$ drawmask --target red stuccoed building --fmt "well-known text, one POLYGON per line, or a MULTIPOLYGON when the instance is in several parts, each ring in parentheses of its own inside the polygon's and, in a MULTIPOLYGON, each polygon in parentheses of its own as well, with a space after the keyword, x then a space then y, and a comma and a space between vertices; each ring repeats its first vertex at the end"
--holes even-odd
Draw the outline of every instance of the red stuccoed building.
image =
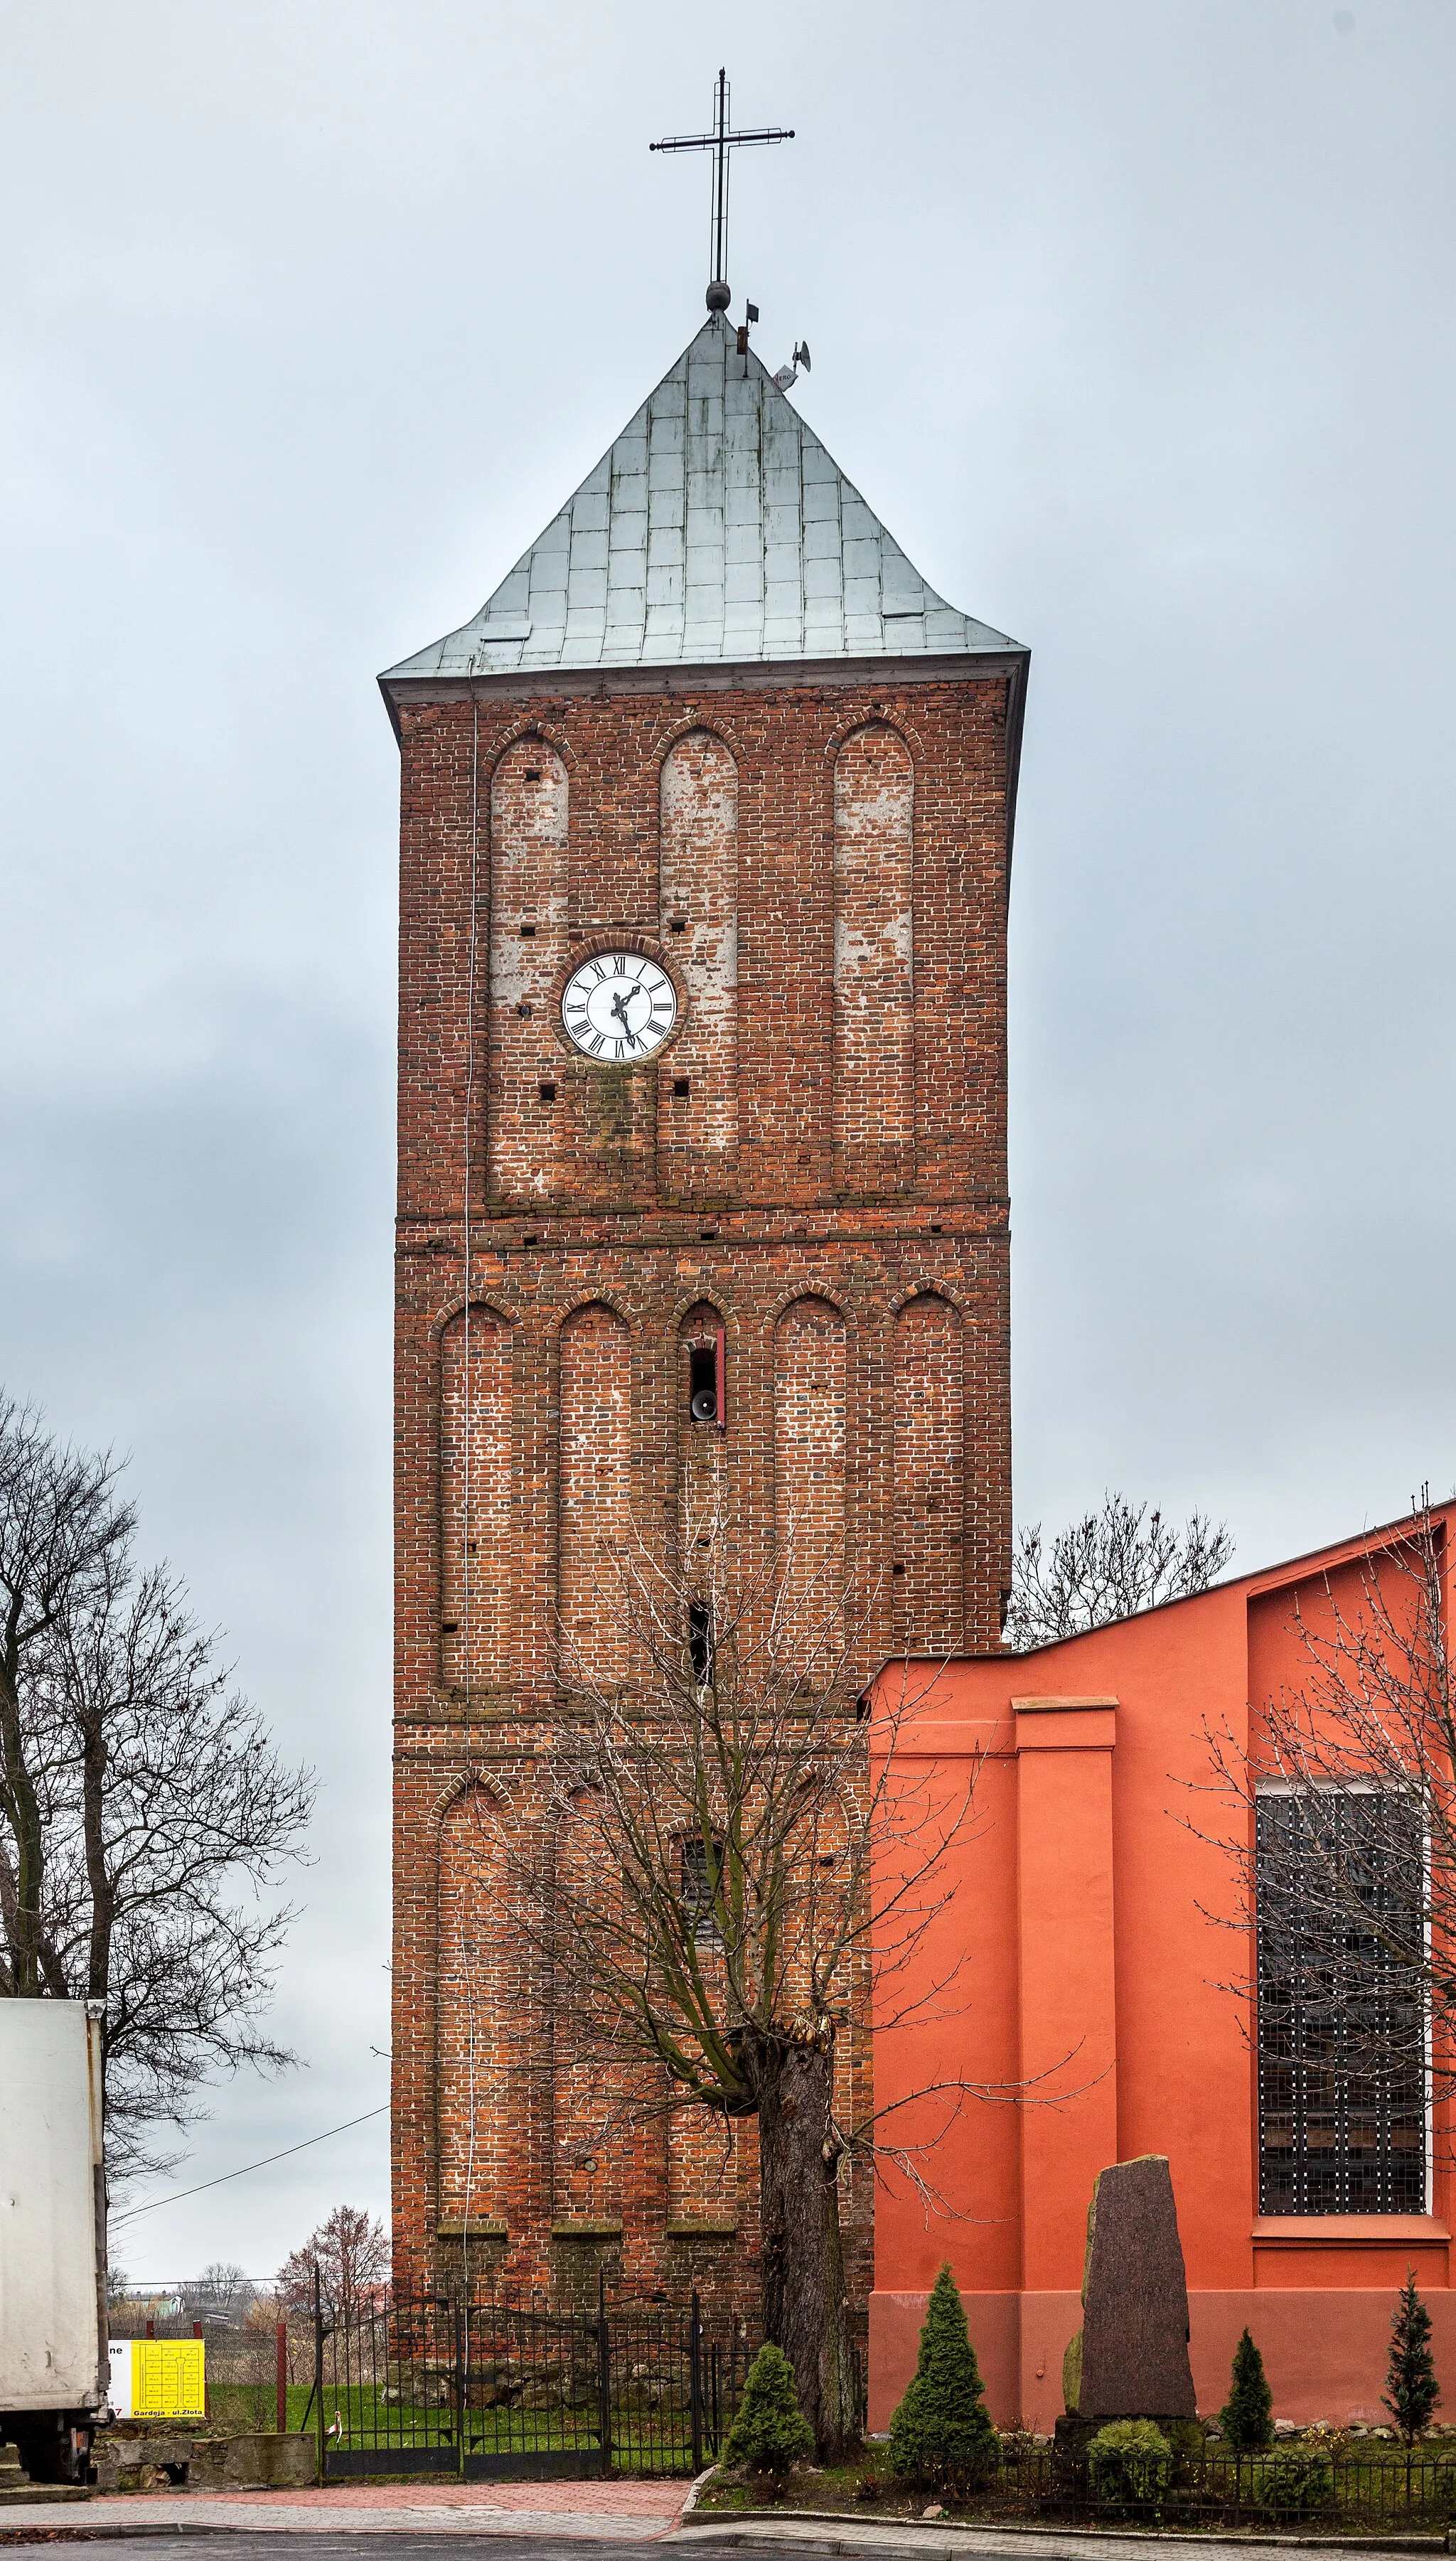
MULTIPOLYGON (((556 2045, 551 1980, 510 1953, 505 1818, 549 1824, 563 1762, 558 1635, 609 1682, 625 1675, 608 1559, 629 1531, 669 1541, 687 1503, 720 1495, 745 1549, 793 1539, 811 1564, 848 1552, 867 1601, 863 1677, 890 1652, 992 1647, 1009 1577, 1008 1214, 1005 1154, 1005 927, 1027 651, 930 590, 724 312, 716 308, 634 418, 474 618, 381 679, 402 755, 398 1299, 394 2099, 396 2270, 403 2276, 498 2278, 574 2299, 597 2283, 752 2301, 756 2287, 752 2128, 729 2150, 685 2118, 593 2143, 556 2045)), ((861 2176, 847 2198, 851 2284, 870 2288, 871 2188, 861 2176)), ((869 2093, 864 2022, 843 2029, 845 2067, 869 2093)))
MULTIPOLYGON (((1413 1762, 1377 1677, 1371 1690, 1392 1750, 1383 1760, 1320 1679, 1344 1628, 1343 1696, 1355 1694, 1348 1656, 1356 1630, 1405 1694, 1427 1677, 1409 1640, 1423 1526, 1406 1522, 1027 1655, 891 1662, 874 1685, 880 1755, 897 1726, 890 1766, 945 1812, 973 1793, 936 1890, 944 1899, 914 1959, 883 1997, 906 2023, 876 2033, 875 2090, 880 2110, 948 2078, 1005 2094, 968 2102, 940 2139, 945 2102, 922 2101, 894 2121, 948 2211, 891 2171, 878 2204, 871 2322, 871 2426, 885 2426, 911 2372, 928 2290, 942 2261, 955 2270, 996 2418, 1048 2430, 1062 2407, 1062 2354, 1078 2326, 1087 2209, 1098 2170, 1149 2153, 1169 2157, 1187 2266, 1194 2381, 1204 2413, 1226 2399, 1232 2350, 1245 2324, 1263 2353, 1278 2417, 1378 2424, 1394 2293, 1412 2267, 1432 2314, 1438 2373, 1456 2390, 1456 2299, 1450 2290, 1450 2060, 1438 2022, 1434 2081, 1421 2068, 1425 1996, 1387 1953, 1418 1941, 1425 1919, 1419 1820, 1391 1776, 1413 1762), (1371 1804, 1374 1772, 1396 1846, 1414 1819, 1412 1855, 1368 1892, 1369 1932, 1332 1907, 1325 1854, 1308 1846, 1311 1802, 1326 1825, 1371 1804), (1272 1752, 1268 1729, 1294 1708, 1321 1740, 1314 1756, 1272 1752)), ((1433 1567, 1445 1613, 1454 1507, 1435 1511, 1433 1567)))

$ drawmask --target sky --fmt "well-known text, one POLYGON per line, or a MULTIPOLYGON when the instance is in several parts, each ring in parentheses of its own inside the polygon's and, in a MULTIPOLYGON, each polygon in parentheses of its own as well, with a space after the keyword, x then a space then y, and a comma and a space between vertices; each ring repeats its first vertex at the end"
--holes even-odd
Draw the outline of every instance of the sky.
POLYGON ((320 1802, 272 2022, 302 2060, 283 2080, 228 2082, 177 2168, 129 2202, 225 2178, 118 2228, 116 2256, 134 2280, 177 2278, 221 2257, 264 2277, 336 2202, 388 2209, 385 2116, 236 2181, 224 2174, 382 2107, 388 2092, 391 1261, 397 759, 375 672, 472 615, 700 326, 709 261, 707 164, 648 154, 650 139, 704 126, 723 62, 738 122, 793 125, 792 144, 737 156, 728 272, 770 368, 808 339, 800 410, 934 587, 1034 649, 1013 886, 1011 946, 1015 1462, 1018 1519, 1057 1526, 1111 1488, 1228 1521, 1246 1568, 1358 1529, 1456 1479, 1456 1395, 1448 1343, 1456 1201, 1451 1175, 1456 359, 1456 0, 907 0, 505 8, 491 0, 0 0, 0 1378, 78 1440, 126 1451, 146 1549, 179 1567, 284 1751, 318 1769, 320 1802))

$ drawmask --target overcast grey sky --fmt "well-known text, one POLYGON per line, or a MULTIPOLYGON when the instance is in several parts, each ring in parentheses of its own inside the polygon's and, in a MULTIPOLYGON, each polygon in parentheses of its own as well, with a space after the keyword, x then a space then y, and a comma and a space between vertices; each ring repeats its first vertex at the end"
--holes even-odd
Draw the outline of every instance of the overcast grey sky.
MULTIPOLYGON (((1248 1567, 1396 1511, 1416 1483, 1456 1476, 1450 1345, 1453 826, 1456 0, 933 0, 503 7, 490 0, 0 0, 0 505, 4 542, 0 923, 0 1374, 74 1435, 129 1449, 147 1543, 181 1566, 281 1739, 323 1774, 315 1846, 276 2014, 309 2066, 284 2084, 228 2086, 173 2185, 213 2176, 383 2102, 388 2034, 389 1388, 396 759, 374 672, 472 614, 699 327, 707 272, 707 170, 645 146, 706 121, 720 60, 740 121, 794 124, 798 139, 735 168, 729 272, 770 366, 809 339, 801 410, 933 585, 1035 649, 1012 906, 1016 1469, 1019 1516, 1058 1521, 1111 1485, 1228 1517, 1248 1567)), ((385 2118, 265 2173, 147 2215, 120 2244, 133 2276, 176 2274, 221 2254, 264 2274, 336 2200, 387 2206, 385 2118)))

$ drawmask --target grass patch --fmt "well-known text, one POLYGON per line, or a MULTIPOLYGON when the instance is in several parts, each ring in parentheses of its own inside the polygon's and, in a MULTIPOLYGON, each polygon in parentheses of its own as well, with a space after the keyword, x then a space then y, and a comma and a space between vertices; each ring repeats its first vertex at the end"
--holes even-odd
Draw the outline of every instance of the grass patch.
MULTIPOLYGON (((1025 2466, 1016 2458, 1027 2440, 1010 2439, 1001 2471, 961 2500, 904 2484, 890 2472, 888 2447, 870 2445, 853 2461, 828 2469, 798 2468, 777 2487, 767 2479, 713 2480, 699 2502, 700 2512, 734 2512, 775 2506, 862 2519, 919 2518, 932 2505, 950 2517, 983 2523, 1041 2518, 1050 2526, 1057 2513, 1090 2523, 1100 2513, 1093 2497, 1066 2503, 1054 2493, 1055 2475, 1050 2448, 1029 2450, 1025 2466)), ((1314 2516, 1320 2532, 1359 2539, 1375 2532, 1431 2532, 1456 2519, 1456 2439, 1432 2439, 1412 2450, 1362 2438, 1339 2450, 1318 2433, 1306 2440, 1282 2439, 1268 2457, 1243 2459, 1242 2495, 1246 2512, 1257 2506, 1249 2494, 1256 2469, 1282 2453, 1334 2456, 1333 2500, 1320 2502, 1314 2516)), ((1207 2511, 1232 2507, 1233 2459, 1211 2444, 1206 2464, 1189 2467, 1184 2479, 1199 2480, 1207 2493, 1185 2506, 1175 2477, 1162 2520, 1189 2532, 1225 2530, 1229 2517, 1207 2511)), ((1272 2533, 1312 2521, 1266 2511, 1257 2519, 1258 2531, 1272 2533)))

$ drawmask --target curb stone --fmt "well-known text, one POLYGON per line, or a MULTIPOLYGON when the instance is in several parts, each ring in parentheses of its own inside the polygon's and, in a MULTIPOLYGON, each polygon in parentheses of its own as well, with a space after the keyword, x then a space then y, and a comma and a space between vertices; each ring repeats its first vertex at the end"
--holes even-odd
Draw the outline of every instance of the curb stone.
POLYGON ((1127 2526, 1116 2528, 922 2518, 873 2519, 809 2510, 706 2510, 700 2507, 680 2520, 698 2540, 713 2532, 727 2543, 739 2538, 746 2546, 780 2541, 795 2548, 839 2554, 904 2553, 911 2547, 899 2539, 940 2535, 993 2553, 1002 2550, 1002 2537, 1020 2536, 1050 2551, 1068 2539, 1103 2549, 1131 2542, 1171 2543, 1213 2550, 1307 2551, 1331 2555, 1456 2552, 1456 2530, 1448 2534, 1348 2536, 1279 2535, 1251 2530, 1201 2531, 1196 2529, 1127 2526))
POLYGON ((226 2536, 240 2531, 237 2527, 178 2519, 149 2523, 87 2524, 55 2528, 50 2523, 0 2524, 0 2549, 8 2545, 30 2544, 42 2539, 48 2544, 109 2542, 114 2540, 172 2536, 226 2536))

